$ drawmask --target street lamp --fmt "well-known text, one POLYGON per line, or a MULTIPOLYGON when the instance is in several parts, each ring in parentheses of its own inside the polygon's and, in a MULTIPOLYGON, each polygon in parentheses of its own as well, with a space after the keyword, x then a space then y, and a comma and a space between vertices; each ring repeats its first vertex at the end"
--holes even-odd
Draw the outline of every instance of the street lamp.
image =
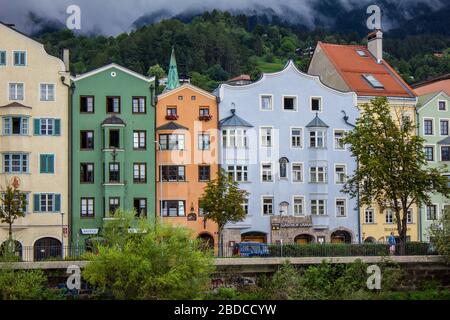
POLYGON ((160 188, 160 222, 161 226, 163 222, 163 199, 162 195, 163 191, 162 178, 162 174, 161 155, 161 143, 160 145, 159 141, 155 140, 154 143, 158 145, 158 149, 159 153, 158 154, 159 170, 160 188))
POLYGON ((61 258, 64 258, 64 212, 61 212, 61 228, 62 226, 61 233, 62 231, 61 238, 61 258))

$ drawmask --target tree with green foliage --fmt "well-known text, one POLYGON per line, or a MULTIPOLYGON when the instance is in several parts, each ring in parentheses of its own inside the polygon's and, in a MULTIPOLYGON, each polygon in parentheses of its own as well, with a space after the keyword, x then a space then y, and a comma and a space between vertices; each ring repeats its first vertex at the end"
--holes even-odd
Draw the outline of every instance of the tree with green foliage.
POLYGON ((432 242, 436 247, 438 253, 444 257, 447 263, 450 263, 450 211, 447 207, 443 212, 439 219, 436 223, 431 225, 429 229, 430 237, 432 242))
POLYGON ((168 225, 153 224, 147 219, 136 220, 133 212, 125 212, 118 210, 112 219, 105 221, 104 230, 101 235, 107 241, 97 244, 93 252, 85 255, 89 262, 83 273, 84 278, 95 288, 95 295, 101 298, 126 299, 195 299, 208 289, 210 282, 210 275, 214 270, 212 254, 203 251, 199 242, 193 239, 191 231, 187 228, 168 225))
POLYGON ((19 190, 19 181, 16 176, 7 186, 0 197, 0 222, 8 224, 8 245, 5 247, 10 248, 14 244, 12 230, 12 226, 17 219, 21 217, 24 217, 27 203, 26 197, 24 193, 19 190))
POLYGON ((222 170, 217 173, 217 178, 209 182, 208 183, 200 200, 200 205, 205 213, 205 218, 210 220, 216 223, 218 227, 219 237, 219 254, 222 255, 223 243, 223 229, 228 222, 237 222, 241 221, 245 218, 246 214, 242 205, 249 195, 247 191, 239 189, 239 183, 228 176, 224 170, 222 170))
POLYGON ((430 193, 440 193, 446 196, 450 194, 443 168, 428 168, 424 150, 424 139, 415 134, 416 127, 409 117, 404 116, 404 110, 392 109, 389 105, 385 97, 379 97, 362 106, 361 116, 357 121, 356 128, 345 135, 343 142, 348 145, 352 154, 359 162, 358 168, 345 184, 343 191, 354 197, 359 196, 360 204, 369 206, 376 202, 383 210, 389 208, 395 213, 395 221, 400 241, 400 253, 404 255, 405 251, 407 232, 407 212, 412 206, 422 203, 430 204, 430 193))

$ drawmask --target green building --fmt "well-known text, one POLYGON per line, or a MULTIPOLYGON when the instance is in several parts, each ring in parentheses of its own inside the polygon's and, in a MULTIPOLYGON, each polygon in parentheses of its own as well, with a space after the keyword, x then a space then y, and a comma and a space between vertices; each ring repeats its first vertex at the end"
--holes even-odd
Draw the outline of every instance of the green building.
POLYGON ((92 71, 72 78, 72 115, 71 158, 72 167, 71 196, 72 217, 71 224, 72 246, 84 246, 88 238, 97 237, 105 220, 118 208, 129 210, 135 209, 137 215, 155 219, 155 113, 154 80, 115 64, 110 64, 92 71))
MULTIPOLYGON (((418 99, 417 113, 418 129, 419 135, 425 139, 424 146, 427 159, 429 166, 438 167, 443 165, 449 168, 450 162, 450 134, 449 130, 450 120, 450 98, 445 92, 441 91, 421 96, 418 99)), ((449 208, 450 204, 450 199, 438 194, 431 195, 431 205, 422 204, 420 210, 420 236, 422 241, 430 241, 429 231, 430 225, 436 222, 444 210, 449 208)), ((447 176, 450 181, 450 168, 447 176)))

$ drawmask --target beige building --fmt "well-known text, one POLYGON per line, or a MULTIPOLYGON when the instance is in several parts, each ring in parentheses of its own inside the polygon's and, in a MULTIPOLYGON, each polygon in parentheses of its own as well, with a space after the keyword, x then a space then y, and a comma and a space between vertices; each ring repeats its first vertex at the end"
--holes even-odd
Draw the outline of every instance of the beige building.
MULTIPOLYGON (((355 45, 342 45, 318 42, 307 73, 320 76, 323 83, 335 89, 343 91, 354 91, 357 95, 357 105, 363 112, 363 105, 370 102, 373 98, 383 96, 387 98, 389 104, 392 108, 392 116, 399 121, 404 117, 409 117, 415 124, 417 98, 415 93, 393 68, 383 59, 383 34, 381 30, 376 30, 368 35, 367 46, 355 45)), ((383 209, 375 205, 368 207, 361 207, 359 215, 361 240, 365 242, 379 242, 386 241, 391 232, 398 233, 391 209, 383 209)), ((420 216, 418 207, 414 206, 409 212, 408 217, 407 235, 410 240, 415 241, 419 240, 420 216)))
MULTIPOLYGON (((40 260, 53 256, 61 256, 63 246, 68 245, 69 197, 69 118, 68 105, 70 80, 67 63, 46 53, 43 45, 16 30, 12 26, 0 23, 0 176, 0 192, 4 192, 6 185, 16 176, 20 181, 20 188, 26 195, 28 202, 25 217, 18 219, 13 226, 13 237, 16 241, 17 253, 24 260, 40 260)), ((0 227, 0 244, 8 238, 8 226, 3 223, 0 227)), ((65 52, 65 60, 68 60, 68 52, 65 52)))

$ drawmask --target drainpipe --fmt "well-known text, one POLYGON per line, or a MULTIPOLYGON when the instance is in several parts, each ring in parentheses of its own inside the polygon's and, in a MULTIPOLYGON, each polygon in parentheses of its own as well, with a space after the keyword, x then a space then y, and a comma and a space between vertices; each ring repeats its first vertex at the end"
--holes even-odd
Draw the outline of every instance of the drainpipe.
MULTIPOLYGON (((418 224, 418 231, 419 233, 418 238, 420 242, 423 240, 422 237, 422 203, 419 203, 418 208, 418 220, 417 218, 418 224)), ((416 113, 416 135, 419 136, 419 114, 417 106, 415 109, 416 113)))
MULTIPOLYGON (((361 214, 360 207, 360 201, 359 188, 358 186, 357 199, 357 212, 358 232, 358 243, 360 244, 362 241, 361 227, 361 223, 360 212, 361 214)), ((356 126, 348 121, 349 118, 344 110, 342 110, 340 111, 344 114, 343 119, 345 123, 353 128, 357 127, 356 126)), ((357 171, 359 168, 359 159, 358 158, 356 159, 357 171)))

